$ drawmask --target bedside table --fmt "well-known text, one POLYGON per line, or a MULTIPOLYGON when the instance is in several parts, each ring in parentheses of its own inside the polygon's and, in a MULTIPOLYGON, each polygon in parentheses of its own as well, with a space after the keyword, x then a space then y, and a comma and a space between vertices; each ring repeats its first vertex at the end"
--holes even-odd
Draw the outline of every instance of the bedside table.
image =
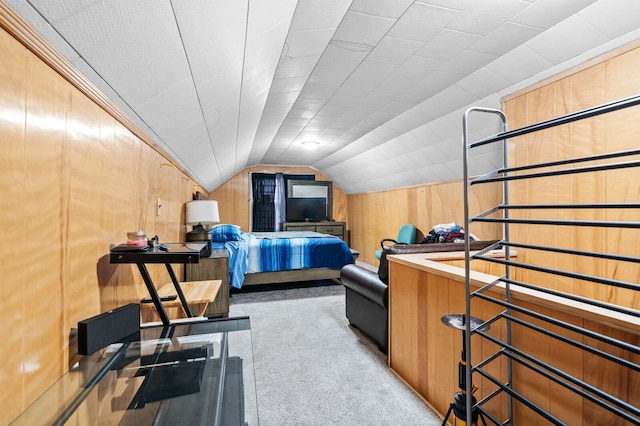
POLYGON ((200 258, 199 263, 190 264, 186 264, 185 269, 185 281, 218 280, 222 281, 219 291, 214 301, 207 306, 204 316, 209 317, 228 317, 229 309, 229 285, 228 276, 229 278, 228 253, 226 250, 213 250, 211 255, 207 258, 200 258))

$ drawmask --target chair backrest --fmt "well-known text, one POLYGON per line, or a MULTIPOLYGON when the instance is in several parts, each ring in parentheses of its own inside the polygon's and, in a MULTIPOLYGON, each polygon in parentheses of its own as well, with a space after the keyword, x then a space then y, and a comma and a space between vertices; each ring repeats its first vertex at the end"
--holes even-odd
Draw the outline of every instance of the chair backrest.
POLYGON ((416 229, 414 225, 410 224, 404 224, 400 229, 397 240, 398 243, 413 244, 415 239, 416 229))

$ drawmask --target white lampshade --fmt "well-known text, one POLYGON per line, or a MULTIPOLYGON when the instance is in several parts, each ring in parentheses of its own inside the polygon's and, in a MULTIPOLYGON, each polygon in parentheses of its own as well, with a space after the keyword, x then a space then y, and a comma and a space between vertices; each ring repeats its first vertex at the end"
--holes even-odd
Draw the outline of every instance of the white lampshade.
POLYGON ((200 225, 198 224, 206 225, 219 223, 220 219, 219 218, 218 205, 216 200, 195 200, 186 203, 185 220, 186 225, 200 225))

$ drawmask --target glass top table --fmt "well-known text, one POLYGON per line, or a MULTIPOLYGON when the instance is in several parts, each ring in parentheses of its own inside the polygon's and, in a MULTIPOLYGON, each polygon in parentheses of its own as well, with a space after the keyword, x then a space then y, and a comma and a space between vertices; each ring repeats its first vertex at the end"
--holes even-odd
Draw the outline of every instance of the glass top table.
POLYGON ((84 357, 14 421, 15 425, 69 424, 170 425, 259 425, 255 386, 250 324, 249 317, 241 317, 144 328, 121 343, 113 344, 84 357))

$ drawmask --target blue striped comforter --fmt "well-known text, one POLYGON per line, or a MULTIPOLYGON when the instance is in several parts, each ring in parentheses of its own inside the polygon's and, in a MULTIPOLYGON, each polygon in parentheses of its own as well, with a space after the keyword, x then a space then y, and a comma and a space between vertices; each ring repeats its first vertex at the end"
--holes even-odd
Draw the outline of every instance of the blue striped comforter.
POLYGON ((318 268, 340 269, 347 264, 353 263, 353 257, 349 248, 346 243, 337 237, 313 232, 297 232, 256 233, 244 233, 238 241, 229 241, 224 244, 229 254, 230 284, 236 288, 241 288, 245 274, 251 273, 318 268))

